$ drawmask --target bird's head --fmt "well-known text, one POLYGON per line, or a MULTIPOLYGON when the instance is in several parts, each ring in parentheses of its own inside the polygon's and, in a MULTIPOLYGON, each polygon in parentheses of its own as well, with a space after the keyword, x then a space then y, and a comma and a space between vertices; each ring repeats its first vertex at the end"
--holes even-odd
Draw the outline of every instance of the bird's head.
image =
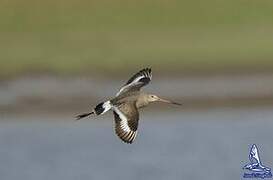
POLYGON ((148 97, 148 101, 151 102, 162 102, 172 104, 178 105, 182 105, 182 104, 168 100, 164 99, 161 98, 156 95, 152 94, 149 94, 148 97))

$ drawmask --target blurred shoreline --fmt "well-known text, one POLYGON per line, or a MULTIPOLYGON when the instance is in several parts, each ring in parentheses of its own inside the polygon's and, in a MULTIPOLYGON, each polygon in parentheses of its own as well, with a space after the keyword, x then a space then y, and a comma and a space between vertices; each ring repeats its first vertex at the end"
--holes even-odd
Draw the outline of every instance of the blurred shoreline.
MULTIPOLYGON (((0 112, 1 116, 23 115, 27 116, 43 114, 44 115, 64 115, 87 111, 100 102, 115 95, 120 86, 126 81, 127 77, 110 79, 94 77, 70 77, 42 76, 36 77, 27 76, 0 82, 0 112)), ((147 92, 152 92, 161 96, 175 100, 182 103, 184 111, 190 110, 225 107, 232 107, 237 108, 242 107, 273 106, 273 73, 262 73, 260 74, 236 75, 200 76, 184 76, 186 77, 176 76, 169 77, 163 76, 155 76, 151 84, 143 89, 147 92)), ((156 104, 147 109, 151 111, 164 108, 168 111, 172 111, 174 108, 158 104, 156 104)))

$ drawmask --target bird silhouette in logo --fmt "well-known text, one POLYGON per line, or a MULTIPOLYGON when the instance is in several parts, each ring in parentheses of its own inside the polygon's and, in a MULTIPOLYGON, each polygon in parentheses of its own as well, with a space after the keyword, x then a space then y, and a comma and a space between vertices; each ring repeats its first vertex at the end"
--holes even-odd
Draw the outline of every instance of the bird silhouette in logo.
POLYGON ((250 150, 249 157, 250 163, 244 166, 243 169, 245 169, 249 170, 253 172, 270 172, 271 170, 271 169, 263 165, 262 165, 259 155, 257 146, 254 144, 253 144, 250 150))

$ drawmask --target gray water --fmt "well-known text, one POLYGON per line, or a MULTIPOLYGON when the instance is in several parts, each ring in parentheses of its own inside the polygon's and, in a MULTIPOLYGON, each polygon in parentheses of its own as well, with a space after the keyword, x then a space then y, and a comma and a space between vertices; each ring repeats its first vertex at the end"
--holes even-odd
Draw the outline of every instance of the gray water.
POLYGON ((53 122, 55 118, 39 118, 21 119, 7 118, 0 125, 0 180, 53 180, 98 179, 102 180, 107 179, 131 179, 135 180, 146 179, 166 180, 171 179, 202 179, 215 180, 224 179, 228 180, 235 179, 242 179, 243 172, 242 167, 249 162, 248 155, 251 144, 257 144, 263 164, 273 169, 273 112, 271 108, 267 108, 241 109, 224 108, 211 110, 164 113, 155 112, 151 113, 146 112, 142 113, 138 136, 134 144, 130 145, 122 143, 113 133, 111 114, 91 120, 85 120, 78 122, 65 118, 58 118, 58 122, 53 122))

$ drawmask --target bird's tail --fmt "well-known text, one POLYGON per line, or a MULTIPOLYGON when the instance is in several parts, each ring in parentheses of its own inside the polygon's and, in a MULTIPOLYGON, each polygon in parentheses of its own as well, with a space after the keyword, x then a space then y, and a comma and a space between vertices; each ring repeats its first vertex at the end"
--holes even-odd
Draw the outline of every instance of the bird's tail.
POLYGON ((84 113, 77 116, 76 115, 76 120, 79 120, 88 116, 93 115, 91 114, 99 115, 103 114, 108 111, 112 108, 111 102, 109 101, 105 101, 107 102, 103 102, 97 105, 92 112, 84 113))

